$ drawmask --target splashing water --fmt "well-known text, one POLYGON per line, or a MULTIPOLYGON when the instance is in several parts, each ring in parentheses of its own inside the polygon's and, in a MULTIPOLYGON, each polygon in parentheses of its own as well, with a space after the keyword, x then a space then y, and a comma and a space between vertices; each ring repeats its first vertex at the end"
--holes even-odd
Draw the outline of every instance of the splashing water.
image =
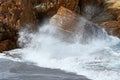
POLYGON ((21 47, 23 47, 22 49, 18 50, 13 50, 16 51, 18 53, 22 53, 22 57, 24 61, 27 61, 32 62, 41 67, 54 68, 76 73, 80 75, 84 75, 93 80, 119 80, 120 78, 120 57, 119 59, 120 53, 120 43, 119 45, 120 40, 117 38, 112 36, 108 36, 106 32, 103 30, 101 31, 105 32, 102 36, 106 35, 106 38, 102 39, 101 39, 98 37, 97 39, 93 39, 89 44, 83 44, 79 43, 79 36, 77 36, 74 38, 75 42, 74 43, 70 43, 62 40, 57 37, 56 37, 52 34, 57 33, 57 31, 54 26, 48 25, 44 25, 40 28, 39 28, 38 32, 34 33, 31 33, 25 29, 20 31, 20 37, 18 41, 21 47))

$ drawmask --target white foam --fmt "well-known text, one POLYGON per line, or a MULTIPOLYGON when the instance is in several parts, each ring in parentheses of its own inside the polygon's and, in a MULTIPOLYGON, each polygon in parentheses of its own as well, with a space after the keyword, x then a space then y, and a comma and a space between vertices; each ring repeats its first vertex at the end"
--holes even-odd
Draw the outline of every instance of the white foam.
POLYGON ((112 47, 112 46, 117 45, 120 41, 118 38, 112 36, 108 36, 108 38, 104 40, 99 39, 91 41, 91 43, 89 44, 84 45, 79 43, 79 42, 72 43, 68 43, 61 40, 53 36, 52 33, 55 32, 55 29, 49 25, 44 25, 38 32, 34 33, 29 33, 28 31, 24 30, 20 32, 19 44, 24 47, 20 50, 18 50, 18 53, 22 53, 23 60, 36 63, 36 65, 40 66, 41 67, 56 68, 64 70, 70 72, 74 72, 80 75, 84 75, 91 79, 96 80, 118 80, 120 79, 119 66, 118 68, 120 62, 119 58, 119 50, 117 50, 118 52, 114 51, 114 50, 112 47))

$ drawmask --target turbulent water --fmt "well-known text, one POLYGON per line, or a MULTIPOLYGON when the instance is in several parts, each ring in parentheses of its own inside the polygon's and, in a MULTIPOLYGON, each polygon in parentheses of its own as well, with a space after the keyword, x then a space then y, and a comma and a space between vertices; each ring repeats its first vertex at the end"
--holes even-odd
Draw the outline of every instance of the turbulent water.
POLYGON ((97 39, 93 37, 93 39, 87 44, 81 44, 79 39, 79 35, 75 35, 75 37, 73 37, 74 42, 70 42, 64 41, 57 37, 60 37, 58 36, 56 37, 52 34, 57 33, 56 29, 52 26, 48 25, 44 25, 40 27, 37 32, 32 33, 24 29, 20 31, 20 37, 18 41, 19 45, 23 48, 21 49, 17 49, 9 52, 13 54, 22 54, 21 58, 22 60, 22 61, 35 63, 35 65, 42 67, 54 69, 58 69, 63 70, 69 72, 73 72, 79 75, 83 75, 90 79, 95 80, 119 80, 120 78, 120 41, 118 38, 108 35, 107 34, 104 30, 102 30, 104 34, 98 34, 104 36, 105 38, 98 37, 97 39))

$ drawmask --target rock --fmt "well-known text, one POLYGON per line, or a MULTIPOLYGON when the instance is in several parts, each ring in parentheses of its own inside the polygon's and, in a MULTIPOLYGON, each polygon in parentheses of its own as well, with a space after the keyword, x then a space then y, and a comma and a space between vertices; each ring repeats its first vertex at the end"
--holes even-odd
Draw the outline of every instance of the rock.
POLYGON ((115 15, 116 20, 120 21, 120 8, 119 10, 114 10, 113 12, 114 17, 115 15))
POLYGON ((8 26, 10 28, 14 30, 18 30, 19 29, 18 26, 18 21, 20 17, 21 12, 21 8, 20 5, 16 5, 16 2, 13 0, 9 0, 5 1, 5 2, 1 4, 2 9, 1 13, 3 17, 3 18, 2 22, 8 26))
POLYGON ((96 16, 91 19, 94 23, 100 24, 104 22, 116 20, 115 21, 117 20, 118 22, 120 14, 120 9, 118 3, 119 5, 120 0, 105 0, 107 1, 103 3, 105 3, 103 11, 101 12, 96 16))
POLYGON ((95 19, 95 20, 99 18, 101 19, 100 25, 104 28, 105 28, 107 32, 111 35, 112 35, 116 36, 120 38, 120 5, 119 7, 120 3, 120 0, 106 0, 106 6, 104 11, 102 12, 105 13, 106 13, 106 15, 102 14, 104 15, 98 16, 99 17, 95 19), (108 20, 103 20, 105 19, 101 17, 104 16, 108 16, 109 14, 112 16, 109 16, 108 20))
POLYGON ((4 36, 4 32, 5 32, 4 26, 2 22, 0 22, 0 41, 3 40, 4 36))
POLYGON ((107 32, 111 35, 112 35, 116 36, 120 38, 120 28, 119 30, 120 26, 119 27, 120 23, 120 5, 119 7, 120 3, 120 0, 106 0, 105 4, 106 2, 106 4, 103 11, 95 17, 93 18, 92 19, 93 22, 97 24, 101 25, 101 27, 105 28, 107 32))
POLYGON ((57 13, 57 14, 54 15, 50 20, 50 25, 52 25, 55 29, 56 31, 55 36, 56 34, 58 38, 58 36, 62 39, 64 40, 62 41, 68 41, 72 42, 76 41, 76 37, 77 38, 79 42, 84 44, 85 42, 85 44, 90 42, 94 39, 98 38, 103 39, 105 37, 104 34, 103 30, 96 25, 89 21, 79 15, 75 13, 70 10, 63 7, 60 7, 57 13))
POLYGON ((106 0, 106 3, 109 4, 108 7, 110 9, 118 9, 116 10, 120 9, 120 0, 106 0))
POLYGON ((20 17, 20 26, 21 26, 25 27, 27 23, 28 24, 29 24, 33 30, 35 28, 36 20, 35 12, 33 8, 32 1, 33 0, 21 0, 21 3, 23 7, 23 10, 20 17))
POLYGON ((105 0, 79 0, 79 4, 80 10, 81 15, 82 15, 86 18, 90 20, 96 16, 104 10, 104 6, 105 0))
POLYGON ((33 8, 32 0, 7 0, 9 1, 5 1, 2 5, 1 3, 2 7, 2 11, 1 12, 3 16, 5 16, 3 20, 3 24, 4 23, 10 28, 17 31, 22 28, 20 27, 23 26, 24 26, 25 28, 26 24, 32 24, 30 25, 35 26, 36 22, 36 18, 34 9, 33 8))
POLYGON ((56 33, 54 35, 64 41, 70 42, 74 42, 71 40, 74 38, 72 38, 75 32, 75 27, 76 27, 79 20, 79 18, 77 14, 68 9, 64 7, 60 7, 56 14, 50 19, 50 25, 52 25, 55 29, 56 27, 56 33))
POLYGON ((102 27, 106 29, 107 32, 111 35, 112 35, 116 36, 120 38, 120 21, 107 21, 109 22, 105 22, 101 24, 102 27))
POLYGON ((5 51, 16 48, 17 47, 15 43, 9 40, 5 40, 1 42, 0 43, 0 52, 5 51))
POLYGON ((0 9, 0 36, 1 52, 2 50, 6 50, 15 49, 13 48, 17 47, 18 32, 22 27, 20 26, 26 27, 23 25, 27 24, 31 24, 30 26, 32 27, 29 29, 33 30, 35 26, 34 26, 36 23, 36 17, 34 12, 35 12, 33 8, 32 0, 2 0, 0 4, 1 4, 0 9))
POLYGON ((69 0, 42 0, 38 3, 39 4, 35 6, 36 11, 40 13, 43 13, 47 15, 54 15, 60 7, 61 6, 62 6, 73 11, 77 11, 76 10, 78 6, 79 0, 71 0, 73 1, 69 0))
POLYGON ((93 22, 97 24, 100 24, 107 21, 115 20, 115 16, 110 12, 109 11, 105 11, 101 13, 97 16, 92 19, 93 22))
POLYGON ((120 21, 120 14, 117 18, 118 21, 120 21))
POLYGON ((59 28, 65 31, 70 33, 74 32, 74 27, 72 26, 77 26, 77 22, 78 23, 80 19, 79 20, 79 15, 66 8, 62 7, 60 7, 58 11, 50 20, 50 24, 57 26, 57 28, 59 28))
POLYGON ((5 31, 4 26, 4 25, 1 21, 0 24, 0 33, 4 32, 5 31))

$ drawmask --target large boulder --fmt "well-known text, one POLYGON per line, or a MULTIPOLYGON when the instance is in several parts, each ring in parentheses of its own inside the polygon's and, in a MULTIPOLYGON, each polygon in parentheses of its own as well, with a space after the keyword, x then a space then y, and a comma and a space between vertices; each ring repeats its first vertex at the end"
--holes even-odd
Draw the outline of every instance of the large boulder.
POLYGON ((60 7, 58 11, 50 20, 50 24, 57 26, 58 28, 62 29, 67 32, 72 32, 70 33, 74 32, 74 26, 77 26, 77 24, 79 21, 80 20, 79 15, 66 8, 62 7, 60 7))
POLYGON ((97 38, 101 39, 105 38, 103 30, 96 25, 77 14, 70 10, 63 7, 60 7, 57 13, 57 14, 54 15, 50 20, 50 25, 52 25, 55 29, 56 31, 55 36, 56 34, 58 38, 59 37, 63 39, 65 42, 65 40, 74 42, 74 41, 78 40, 81 43, 88 43, 92 41, 92 40, 97 38))
POLYGON ((56 31, 54 35, 58 38, 60 38, 64 41, 70 42, 74 42, 72 41, 75 31, 75 27, 76 29, 77 24, 79 21, 79 16, 75 13, 68 9, 64 7, 60 7, 56 14, 50 19, 50 25, 52 25, 56 31))

